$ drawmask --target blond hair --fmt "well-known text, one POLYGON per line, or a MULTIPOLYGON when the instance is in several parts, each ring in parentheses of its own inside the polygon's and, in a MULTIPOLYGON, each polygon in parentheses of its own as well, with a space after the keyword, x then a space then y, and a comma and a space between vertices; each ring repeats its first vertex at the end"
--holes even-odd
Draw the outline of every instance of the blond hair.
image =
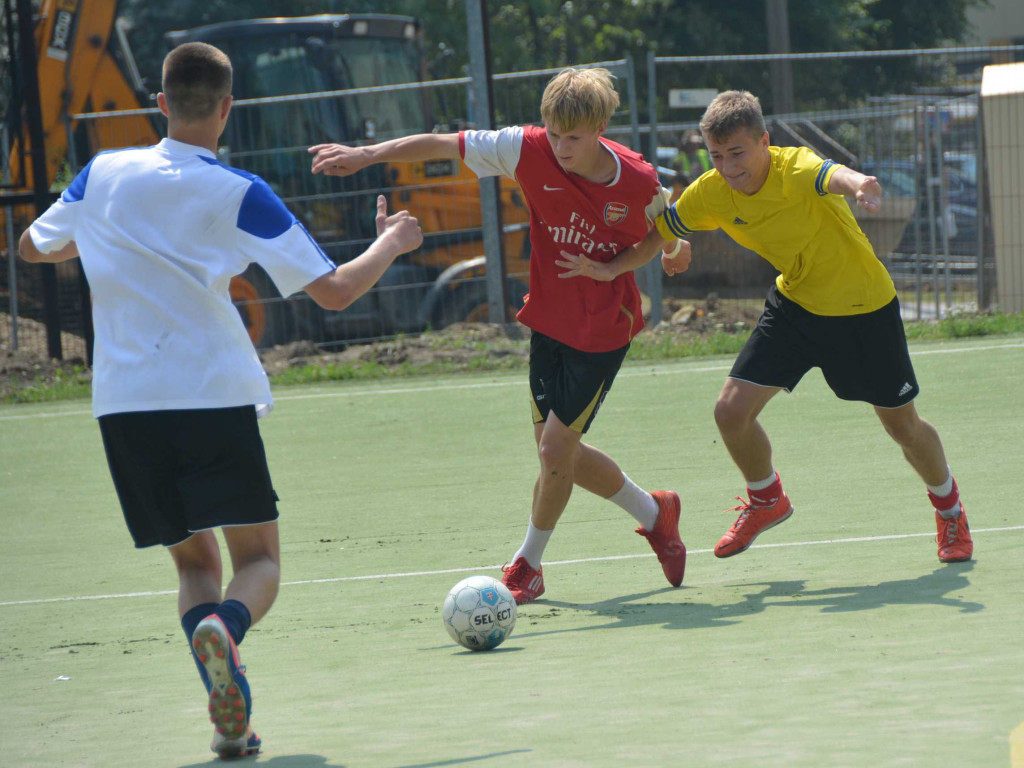
POLYGON ((720 93, 710 104, 701 119, 700 130, 704 136, 720 142, 725 140, 739 129, 748 130, 755 138, 759 138, 766 130, 766 125, 758 98, 747 91, 730 90, 720 93))
POLYGON ((554 77, 545 88, 541 103, 541 117, 546 124, 563 131, 581 127, 598 130, 609 121, 619 104, 619 97, 612 83, 613 75, 605 68, 580 69, 567 68, 554 77))

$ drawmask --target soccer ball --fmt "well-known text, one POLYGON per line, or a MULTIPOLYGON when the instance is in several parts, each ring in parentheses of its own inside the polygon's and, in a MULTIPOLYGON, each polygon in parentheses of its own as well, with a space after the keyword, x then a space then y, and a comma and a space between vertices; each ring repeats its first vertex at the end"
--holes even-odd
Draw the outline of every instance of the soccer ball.
POLYGON ((475 651, 490 650, 501 644, 512 632, 517 616, 515 600, 506 586, 490 576, 476 575, 462 580, 452 587, 443 604, 442 617, 446 630, 453 640, 464 647, 475 651))

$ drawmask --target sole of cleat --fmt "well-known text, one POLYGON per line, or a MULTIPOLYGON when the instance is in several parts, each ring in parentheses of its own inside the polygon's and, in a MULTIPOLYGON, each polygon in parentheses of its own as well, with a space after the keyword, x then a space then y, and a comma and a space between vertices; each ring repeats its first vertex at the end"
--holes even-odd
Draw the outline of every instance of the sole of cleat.
MULTIPOLYGON (((210 720, 226 740, 241 742, 240 750, 245 748, 245 738, 248 728, 247 706, 243 696, 232 676, 230 666, 225 656, 224 649, 230 654, 230 644, 226 637, 221 637, 222 630, 216 624, 210 623, 198 627, 193 638, 193 644, 203 664, 211 684, 208 710, 210 714, 210 720)), ((232 744, 228 749, 235 749, 232 744)))

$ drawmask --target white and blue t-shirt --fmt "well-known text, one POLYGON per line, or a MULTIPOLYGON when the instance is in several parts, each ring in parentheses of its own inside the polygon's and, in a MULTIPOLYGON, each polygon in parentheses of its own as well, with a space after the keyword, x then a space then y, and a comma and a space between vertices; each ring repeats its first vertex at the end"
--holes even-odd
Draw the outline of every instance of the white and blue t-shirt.
POLYGON ((289 296, 336 268, 263 179, 220 163, 210 150, 165 138, 157 146, 103 153, 94 157, 50 208, 30 226, 30 236, 40 252, 49 253, 75 241, 91 289, 95 337, 93 387, 93 416, 138 411, 220 408, 253 405, 269 407, 272 402, 267 378, 242 320, 229 295, 229 281, 255 261, 269 274, 282 296, 289 296))

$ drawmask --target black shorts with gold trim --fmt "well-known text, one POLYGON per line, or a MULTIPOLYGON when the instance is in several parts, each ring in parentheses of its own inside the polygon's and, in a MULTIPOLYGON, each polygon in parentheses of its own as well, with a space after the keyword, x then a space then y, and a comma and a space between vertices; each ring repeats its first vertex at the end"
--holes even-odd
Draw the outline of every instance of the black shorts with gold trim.
POLYGON ((629 349, 629 344, 613 351, 599 353, 583 352, 535 331, 531 335, 529 379, 532 397, 533 423, 545 422, 549 413, 554 412, 558 419, 572 430, 582 434, 587 432, 615 378, 629 349))

